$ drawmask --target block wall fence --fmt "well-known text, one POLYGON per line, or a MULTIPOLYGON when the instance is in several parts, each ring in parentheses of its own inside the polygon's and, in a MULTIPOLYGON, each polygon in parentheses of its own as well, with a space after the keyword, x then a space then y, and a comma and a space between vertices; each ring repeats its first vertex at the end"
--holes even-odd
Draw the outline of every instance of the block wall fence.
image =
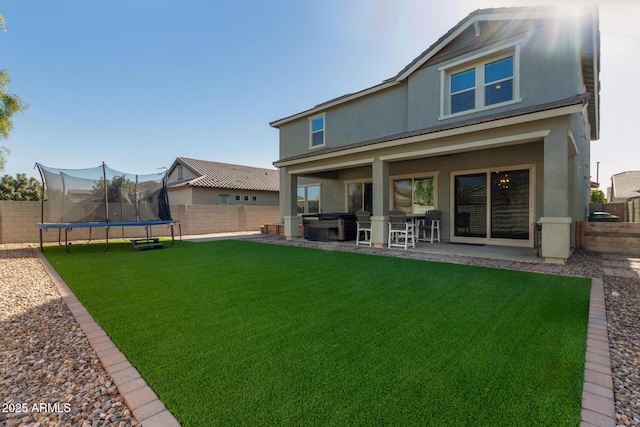
MULTIPOLYGON (((260 227, 267 224, 281 222, 280 208, 276 206, 223 206, 201 205, 171 205, 172 218, 180 221, 182 236, 224 232, 245 231, 260 231, 260 227)), ((36 225, 41 222, 42 202, 0 201, 0 244, 11 243, 39 243, 39 230, 36 225)), ((109 232, 110 239, 125 238, 145 237, 145 227, 112 227, 109 232)), ((88 228, 81 228, 70 231, 68 235, 70 240, 100 239, 105 237, 105 230, 101 228, 92 229, 90 237, 88 228)), ((152 236, 170 236, 170 227, 165 225, 151 227, 152 236)), ((57 242, 59 237, 58 230, 51 229, 43 233, 43 242, 57 242)), ((177 226, 174 234, 179 235, 177 226)), ((47 202, 43 205, 47 210, 47 202)), ((64 231, 61 238, 64 239, 64 231)))

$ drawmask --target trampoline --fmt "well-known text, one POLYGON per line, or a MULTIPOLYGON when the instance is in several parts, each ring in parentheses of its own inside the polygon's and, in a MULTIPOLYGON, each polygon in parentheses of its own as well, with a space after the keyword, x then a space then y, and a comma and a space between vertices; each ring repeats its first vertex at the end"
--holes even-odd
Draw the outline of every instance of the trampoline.
POLYGON ((53 168, 37 163, 36 165, 41 175, 46 197, 42 197, 41 222, 37 224, 40 234, 40 248, 43 252, 43 233, 50 229, 58 230, 58 243, 63 246, 62 235, 64 231, 64 247, 70 252, 69 234, 74 229, 89 229, 89 241, 91 241, 93 228, 104 229, 105 243, 104 252, 109 248, 110 229, 121 227, 123 239, 125 234, 124 227, 143 227, 146 238, 132 239, 132 242, 140 240, 158 240, 152 237, 152 227, 164 225, 170 229, 171 244, 175 243, 174 225, 178 225, 181 239, 180 222, 172 219, 166 187, 166 178, 164 173, 144 175, 129 174, 108 168, 104 162, 101 166, 85 169, 67 169, 53 168))

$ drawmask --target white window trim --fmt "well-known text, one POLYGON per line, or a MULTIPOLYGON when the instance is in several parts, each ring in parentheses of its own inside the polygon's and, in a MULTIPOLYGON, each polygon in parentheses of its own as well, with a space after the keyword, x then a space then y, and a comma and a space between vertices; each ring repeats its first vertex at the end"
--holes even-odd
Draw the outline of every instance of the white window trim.
POLYGON ((438 68, 440 72, 440 113, 439 120, 448 119, 505 106, 522 102, 520 94, 520 52, 521 40, 495 46, 490 49, 454 62, 438 68), (480 73, 476 72, 476 105, 479 105, 477 101, 483 99, 484 91, 483 69, 482 65, 504 58, 509 56, 513 56, 514 69, 513 84, 513 99, 505 102, 494 104, 488 106, 482 105, 473 109, 463 111, 453 114, 449 113, 450 109, 450 97, 449 76, 455 72, 460 71, 474 67, 483 71, 480 73))
POLYGON ((327 146, 326 145, 326 114, 322 113, 309 118, 309 149, 315 149, 327 146), (314 131, 313 133, 312 126, 313 120, 317 119, 322 117, 323 121, 323 137, 322 144, 317 145, 313 145, 313 137, 314 131))

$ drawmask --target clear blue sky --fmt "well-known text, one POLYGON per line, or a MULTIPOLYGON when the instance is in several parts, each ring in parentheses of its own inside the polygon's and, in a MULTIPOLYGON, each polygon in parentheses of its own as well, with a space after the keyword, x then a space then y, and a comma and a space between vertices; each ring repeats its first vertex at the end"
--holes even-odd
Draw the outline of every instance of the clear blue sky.
MULTIPOLYGON (((40 178, 33 166, 37 162, 53 167, 86 168, 106 162, 111 168, 132 173, 155 173, 180 156, 269 168, 278 157, 278 132, 269 123, 333 98, 378 84, 395 74, 475 8, 545 4, 536 0, 329 0, 317 1, 295 0, 250 1, 162 0, 0 0, 0 11, 5 17, 8 32, 0 33, 0 68, 11 71, 10 92, 21 96, 31 109, 14 120, 15 128, 9 139, 0 142, 11 150, 3 175, 21 173, 40 178)), ((640 0, 613 0, 600 3, 602 43, 602 105, 601 140, 592 144, 592 177, 595 181, 596 161, 600 161, 600 181, 605 187, 611 175, 626 170, 640 170, 640 145, 636 130, 640 86, 636 82, 640 61, 640 0)))

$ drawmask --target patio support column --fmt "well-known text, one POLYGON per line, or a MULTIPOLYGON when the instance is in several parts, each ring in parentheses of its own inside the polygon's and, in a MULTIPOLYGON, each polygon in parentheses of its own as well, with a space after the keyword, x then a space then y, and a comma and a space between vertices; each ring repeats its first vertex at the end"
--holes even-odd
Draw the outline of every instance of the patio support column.
POLYGON ((383 247, 387 245, 388 233, 389 191, 389 163, 376 158, 373 163, 372 167, 373 209, 371 220, 372 220, 372 235, 371 237, 373 246, 378 247, 383 247))
POLYGON ((569 159, 567 130, 566 125, 554 128, 544 141, 544 186, 542 228, 542 256, 548 262, 563 264, 570 257, 571 235, 570 231, 572 220, 569 214, 569 159))
POLYGON ((298 238, 298 227, 302 222, 301 218, 297 215, 297 175, 295 175, 288 173, 286 167, 280 168, 280 191, 284 193, 284 197, 280 197, 281 203, 281 210, 283 214, 284 228, 284 235, 287 240, 298 238))

